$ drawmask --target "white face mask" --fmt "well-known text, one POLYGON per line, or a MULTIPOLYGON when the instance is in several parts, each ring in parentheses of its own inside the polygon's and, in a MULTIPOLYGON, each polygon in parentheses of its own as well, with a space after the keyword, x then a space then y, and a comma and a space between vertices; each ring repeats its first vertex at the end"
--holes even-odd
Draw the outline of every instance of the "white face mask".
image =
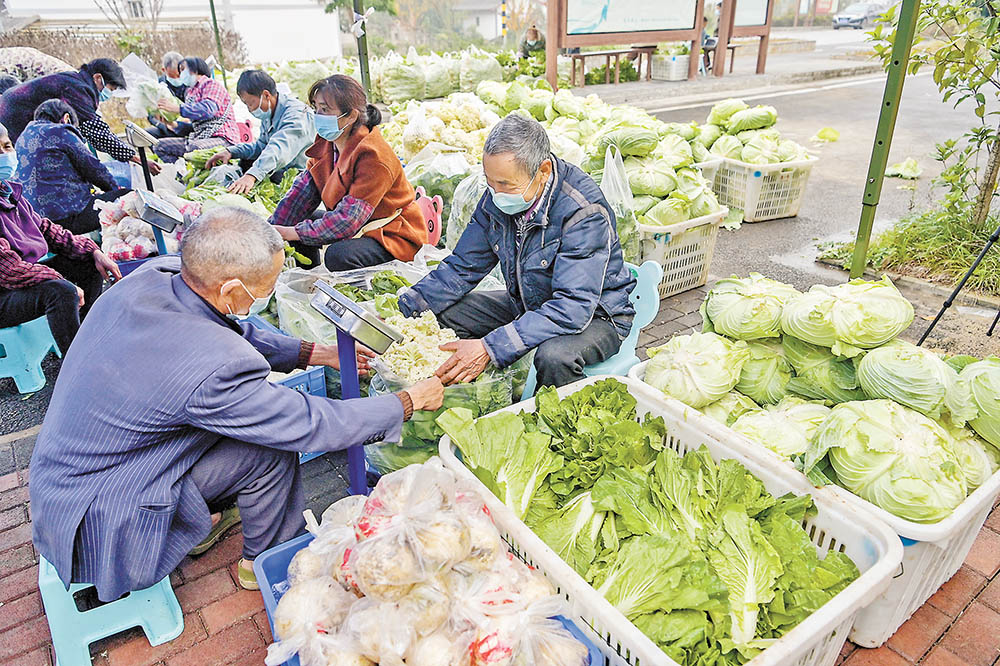
POLYGON ((236 280, 244 290, 253 300, 248 312, 244 315, 233 313, 227 303, 228 316, 231 318, 237 318, 251 316, 258 314, 266 309, 274 293, 273 289, 266 297, 255 297, 254 295, 241 280, 236 280))

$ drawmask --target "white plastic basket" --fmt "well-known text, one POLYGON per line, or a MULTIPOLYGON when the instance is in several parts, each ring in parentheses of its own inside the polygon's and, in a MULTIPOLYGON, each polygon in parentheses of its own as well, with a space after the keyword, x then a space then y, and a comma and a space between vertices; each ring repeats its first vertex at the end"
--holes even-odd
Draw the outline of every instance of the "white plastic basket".
POLYGON ((703 176, 709 183, 714 184, 715 178, 718 170, 723 162, 723 158, 718 157, 701 162, 692 164, 693 167, 696 167, 701 170, 703 176))
POLYGON ((663 269, 663 276, 658 291, 661 299, 704 285, 707 281, 719 228, 729 210, 724 208, 717 213, 666 226, 638 224, 640 235, 640 263, 649 260, 659 263, 663 269))
POLYGON ((794 216, 798 214, 804 192, 811 170, 819 158, 811 157, 805 160, 764 165, 756 165, 725 158, 715 174, 713 189, 722 205, 744 210, 744 222, 754 222, 794 216))
MULTIPOLYGON (((997 472, 958 506, 948 518, 933 524, 917 523, 900 518, 838 486, 832 485, 822 489, 862 511, 872 515, 890 527, 900 538, 904 547, 901 567, 896 571, 888 589, 859 613, 850 635, 851 640, 861 646, 873 648, 884 644, 914 612, 959 570, 1000 493, 1000 472, 997 472)), ((759 445, 720 423, 692 409, 691 421, 698 429, 712 434, 770 465, 781 464, 798 474, 789 460, 759 445)), ((634 366, 629 372, 629 378, 642 380, 647 361, 634 366)))
MULTIPOLYGON (((705 444, 714 459, 736 459, 762 481, 770 494, 813 494, 818 513, 803 524, 821 554, 833 549, 847 554, 857 565, 862 575, 829 602, 747 664, 750 666, 831 666, 837 658, 857 612, 884 590, 898 569, 903 546, 890 529, 878 520, 852 507, 837 496, 823 491, 816 492, 804 477, 746 455, 721 440, 698 430, 688 421, 693 410, 676 401, 665 400, 662 394, 637 379, 614 377, 625 384, 638 403, 638 413, 664 417, 668 433, 666 445, 681 454, 705 444)), ((479 486, 501 534, 515 552, 548 577, 570 604, 574 619, 606 657, 608 666, 677 666, 657 646, 596 591, 479 482, 457 458, 447 435, 440 442, 440 455, 446 466, 468 481, 479 486)), ((558 389, 561 398, 608 376, 590 377, 558 389)), ((512 412, 534 412, 534 399, 500 410, 512 412)))
POLYGON ((651 78, 655 80, 674 81, 680 81, 688 79, 689 61, 689 55, 686 54, 682 55, 653 55, 652 62, 651 78))

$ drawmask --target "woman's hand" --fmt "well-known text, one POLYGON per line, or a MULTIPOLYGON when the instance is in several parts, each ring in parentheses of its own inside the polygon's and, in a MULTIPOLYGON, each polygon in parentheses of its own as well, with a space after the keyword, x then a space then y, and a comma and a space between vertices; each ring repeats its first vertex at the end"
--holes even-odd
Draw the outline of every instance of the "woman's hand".
MULTIPOLYGON (((336 345, 329 345, 315 344, 309 360, 310 365, 321 365, 340 370, 339 352, 336 345)), ((375 357, 375 353, 371 350, 361 345, 356 345, 356 358, 359 374, 365 375, 369 372, 371 360, 375 357)))
POLYGON ((77 285, 78 304, 81 309, 85 303, 85 295, 83 290, 77 285))
POLYGON ((180 113, 180 104, 175 98, 168 99, 164 98, 157 101, 157 108, 162 111, 173 113, 180 113))
POLYGON ((250 192, 256 184, 256 178, 250 174, 245 174, 233 183, 227 188, 228 192, 236 194, 245 194, 250 192))
MULTIPOLYGON (((95 266, 98 271, 104 280, 108 280, 113 276, 116 281, 122 278, 119 266, 100 250, 95 250, 93 255, 95 266)), ((83 297, 81 291, 81 304, 83 297)))
POLYGON ((301 239, 294 227, 275 225, 275 228, 281 237, 286 241, 297 241, 301 239))

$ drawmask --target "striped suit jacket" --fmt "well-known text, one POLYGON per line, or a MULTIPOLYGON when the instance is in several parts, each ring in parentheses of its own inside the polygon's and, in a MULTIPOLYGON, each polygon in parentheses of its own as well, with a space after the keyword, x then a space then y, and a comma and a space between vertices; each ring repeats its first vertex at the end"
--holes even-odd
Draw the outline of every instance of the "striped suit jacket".
POLYGON ((291 371, 297 363, 302 341, 231 322, 190 289, 179 274, 179 259, 165 258, 153 262, 124 279, 95 302, 65 358, 32 458, 30 492, 34 542, 39 553, 54 565, 63 581, 95 583, 100 599, 112 601, 128 591, 148 587, 170 573, 189 550, 210 532, 210 511, 187 472, 207 449, 224 437, 290 451, 327 451, 399 437, 403 414, 401 402, 393 395, 342 401, 307 395, 266 381, 270 370, 291 371))

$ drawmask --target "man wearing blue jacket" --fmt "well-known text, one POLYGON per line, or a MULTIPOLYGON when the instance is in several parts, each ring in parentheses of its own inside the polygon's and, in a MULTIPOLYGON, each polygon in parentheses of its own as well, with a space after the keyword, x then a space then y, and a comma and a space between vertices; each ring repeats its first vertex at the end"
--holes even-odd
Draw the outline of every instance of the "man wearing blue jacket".
POLYGON ((513 113, 494 126, 485 143, 483 165, 487 187, 452 255, 399 299, 400 308, 407 317, 431 309, 443 324, 454 329, 461 340, 441 348, 455 353, 436 372, 445 384, 474 380, 491 361, 502 369, 534 349, 538 385, 562 386, 583 377, 583 368, 615 355, 631 327, 634 311, 628 297, 636 282, 623 262, 613 211, 596 183, 578 168, 552 155, 545 130, 537 121, 513 113), (485 292, 472 290, 499 263, 508 288, 504 291, 485 292))
POLYGON ((186 555, 204 552, 242 518, 243 556, 237 571, 241 587, 258 589, 251 562, 258 554, 303 532, 304 501, 296 452, 322 452, 381 441, 396 441, 413 410, 440 408, 444 390, 436 377, 394 394, 344 401, 305 394, 267 381, 270 373, 315 365, 338 366, 336 348, 260 330, 233 319, 262 309, 270 298, 284 259, 283 242, 272 226, 251 211, 218 207, 185 228, 180 256, 153 260, 108 290, 94 305, 66 355, 32 456, 30 493, 34 546, 56 569, 62 581, 93 583, 101 600, 110 601, 155 583, 170 573, 186 555))
POLYGON ((267 177, 278 183, 287 168, 304 169, 307 160, 305 152, 313 143, 316 136, 312 110, 304 103, 288 94, 280 94, 273 78, 261 70, 247 70, 241 74, 237 83, 237 94, 261 125, 257 141, 238 144, 219 151, 208 160, 207 168, 226 163, 231 159, 238 159, 245 174, 228 187, 229 191, 238 194, 245 194, 267 177))

